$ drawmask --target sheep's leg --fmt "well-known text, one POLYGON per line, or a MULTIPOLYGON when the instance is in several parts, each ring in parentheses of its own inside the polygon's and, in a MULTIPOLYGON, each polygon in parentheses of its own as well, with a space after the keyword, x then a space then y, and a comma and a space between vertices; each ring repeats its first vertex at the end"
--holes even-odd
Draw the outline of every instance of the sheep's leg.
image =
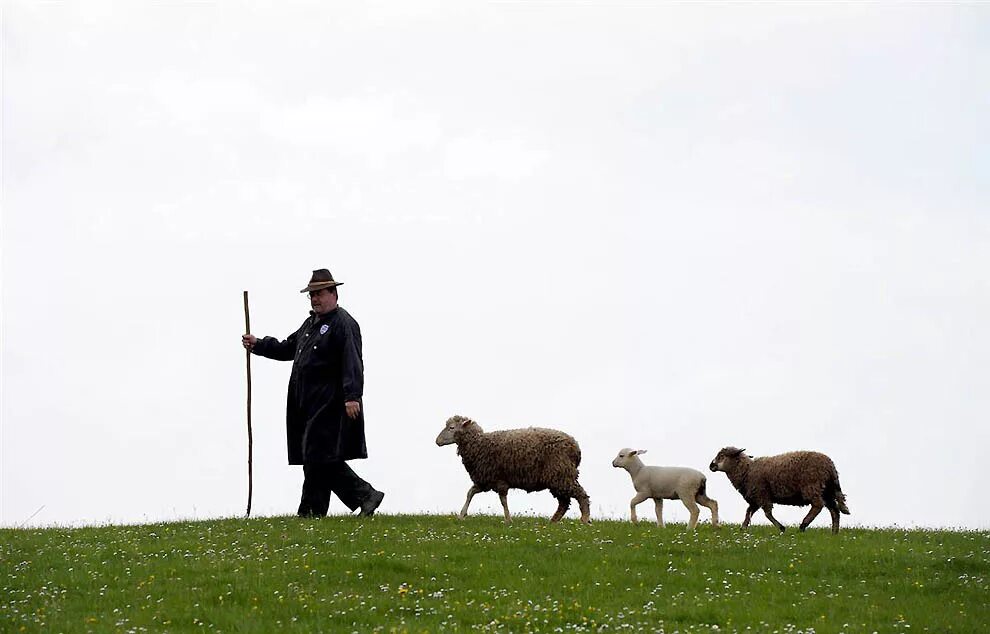
POLYGON ((511 519, 509 510, 507 502, 507 490, 499 490, 498 493, 500 500, 504 513, 504 519, 505 523, 511 523, 511 519))
POLYGON ((699 506, 692 497, 684 494, 678 494, 682 502, 688 510, 690 514, 690 518, 688 524, 688 530, 694 530, 697 524, 700 512, 699 506))
POLYGON ((750 524, 753 513, 760 507, 756 504, 750 504, 747 509, 744 520, 742 524, 742 528, 748 528, 750 524))
POLYGON ((714 499, 707 497, 704 493, 699 493, 696 497, 696 501, 700 504, 710 509, 712 516, 712 524, 713 528, 718 528, 719 524, 718 513, 718 504, 714 499))
POLYGON ((773 505, 769 503, 763 506, 763 511, 766 516, 782 533, 785 531, 785 527, 777 520, 773 517, 772 513, 772 509, 773 505))
POLYGON ((466 500, 458 516, 462 519, 466 517, 468 509, 473 497, 477 493, 482 491, 479 487, 473 485, 468 489, 466 500))
POLYGON ((557 522, 564 516, 570 505, 570 496, 566 493, 560 491, 552 490, 551 492, 558 502, 558 507, 551 519, 551 523, 557 522))
POLYGON ((835 504, 831 505, 826 504, 827 507, 831 515, 832 523, 832 533, 836 535, 839 531, 839 526, 840 510, 835 504))
POLYGON ((650 495, 646 493, 638 493, 630 500, 630 506, 631 520, 634 524, 638 522, 635 506, 644 501, 650 497, 650 495))
POLYGON ((655 504, 655 508, 658 527, 664 528, 663 515, 663 498, 654 498, 655 504))
POLYGON ((823 502, 820 499, 819 501, 813 502, 810 510, 800 525, 800 530, 804 532, 822 510, 824 506, 823 502))
POLYGON ((573 496, 578 502, 581 515, 580 521, 585 524, 590 524, 590 499, 588 495, 581 485, 575 482, 573 496))

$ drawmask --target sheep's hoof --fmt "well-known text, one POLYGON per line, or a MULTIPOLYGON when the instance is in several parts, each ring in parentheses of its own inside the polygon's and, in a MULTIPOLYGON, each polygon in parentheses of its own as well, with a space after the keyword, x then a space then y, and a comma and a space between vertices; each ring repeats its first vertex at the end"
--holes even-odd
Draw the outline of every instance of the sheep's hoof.
POLYGON ((780 526, 779 529, 780 533, 784 533, 786 529, 786 527, 780 526))

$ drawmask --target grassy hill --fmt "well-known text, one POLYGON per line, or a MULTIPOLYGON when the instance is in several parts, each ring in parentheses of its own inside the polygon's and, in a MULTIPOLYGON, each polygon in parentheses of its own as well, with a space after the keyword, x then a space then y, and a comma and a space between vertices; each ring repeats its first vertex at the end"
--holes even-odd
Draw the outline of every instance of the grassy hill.
POLYGON ((747 533, 734 524, 687 533, 683 526, 601 521, 588 527, 571 520, 551 526, 542 518, 520 517, 507 527, 496 517, 385 516, 364 520, 345 516, 310 521, 286 517, 64 529, 0 530, 0 632, 212 631, 221 632, 505 631, 812 632, 985 632, 990 630, 990 532, 975 532, 845 529, 836 537, 821 529, 781 534, 769 527, 753 527, 747 533))

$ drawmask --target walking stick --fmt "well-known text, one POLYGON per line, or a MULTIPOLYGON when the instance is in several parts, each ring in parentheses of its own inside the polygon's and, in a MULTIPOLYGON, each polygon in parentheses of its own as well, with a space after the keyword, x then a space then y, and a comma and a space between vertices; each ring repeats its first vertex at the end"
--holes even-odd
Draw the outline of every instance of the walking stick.
MULTIPOLYGON (((251 402, 252 392, 251 369, 251 351, 246 349, 247 391, 247 420, 248 442, 248 496, 246 516, 250 517, 253 488, 252 462, 253 446, 253 440, 251 416, 251 402)), ((246 334, 251 334, 248 297, 248 291, 244 290, 243 295, 246 334)))

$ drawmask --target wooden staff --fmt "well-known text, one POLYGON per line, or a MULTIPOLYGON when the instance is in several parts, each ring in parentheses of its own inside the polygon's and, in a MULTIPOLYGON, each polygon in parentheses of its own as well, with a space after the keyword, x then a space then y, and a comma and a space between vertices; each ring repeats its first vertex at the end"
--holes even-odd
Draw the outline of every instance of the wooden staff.
MULTIPOLYGON (((251 351, 246 349, 247 389, 247 420, 248 442, 248 496, 246 516, 250 518, 253 488, 252 461, 253 449, 253 439, 251 413, 252 385, 251 376, 251 351)), ((243 295, 246 334, 251 334, 249 311, 248 291, 244 290, 243 295)))

